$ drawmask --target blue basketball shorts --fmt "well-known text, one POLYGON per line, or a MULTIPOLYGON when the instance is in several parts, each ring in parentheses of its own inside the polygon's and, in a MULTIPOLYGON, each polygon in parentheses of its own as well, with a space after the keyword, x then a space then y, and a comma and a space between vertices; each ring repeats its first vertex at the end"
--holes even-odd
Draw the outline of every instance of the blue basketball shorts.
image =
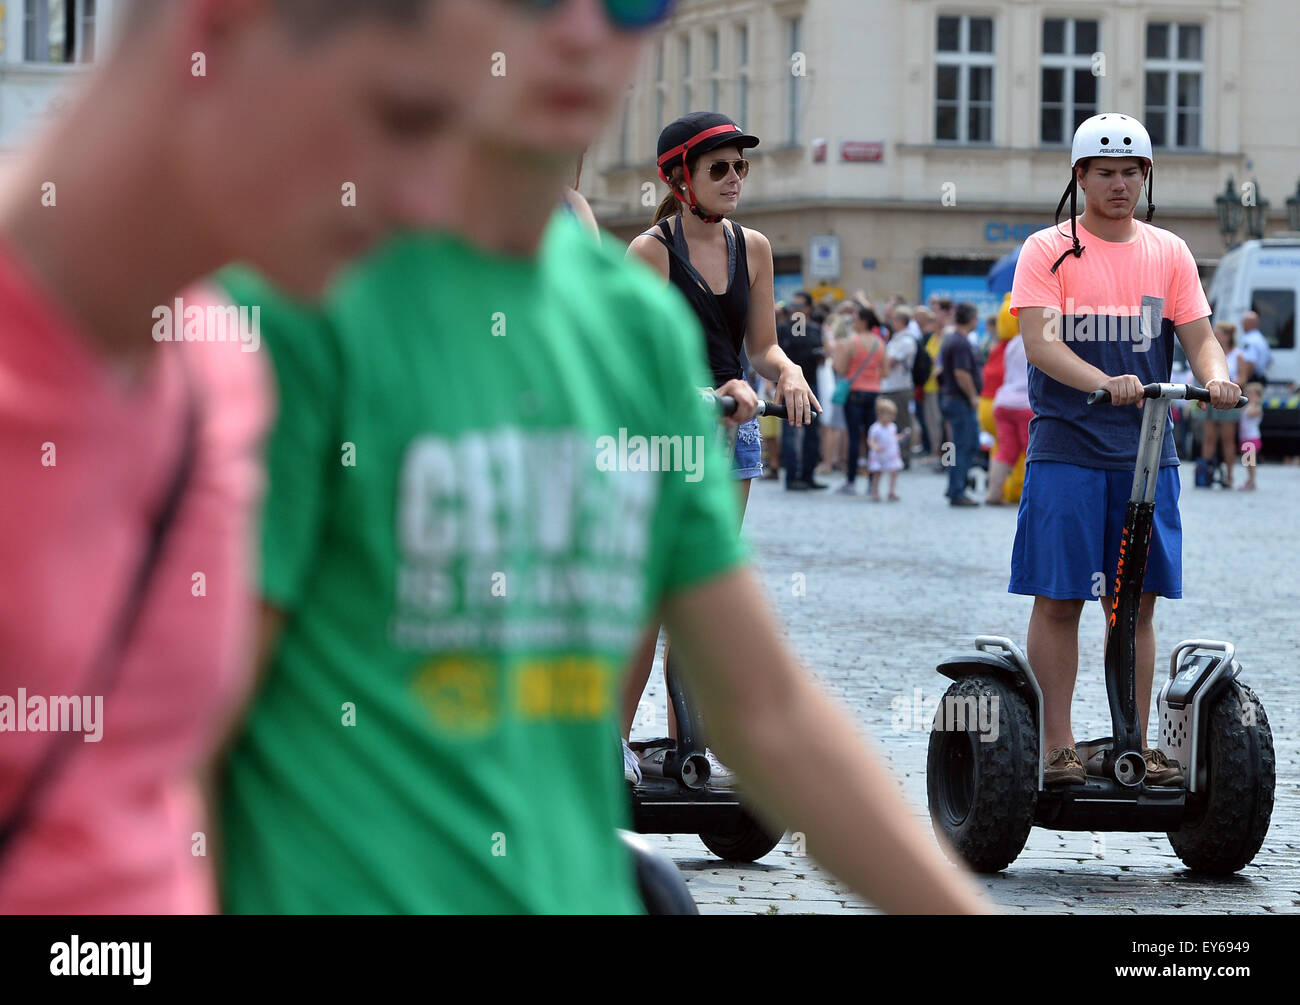
MULTIPOLYGON (((1037 461, 1027 464, 1013 548, 1009 592, 1058 599, 1098 599, 1113 592, 1127 505, 1133 484, 1133 472, 1092 468, 1052 461, 1037 461)), ((1181 521, 1179 511, 1180 482, 1177 466, 1167 466, 1158 471, 1153 529, 1142 591, 1173 599, 1181 598, 1181 521)))

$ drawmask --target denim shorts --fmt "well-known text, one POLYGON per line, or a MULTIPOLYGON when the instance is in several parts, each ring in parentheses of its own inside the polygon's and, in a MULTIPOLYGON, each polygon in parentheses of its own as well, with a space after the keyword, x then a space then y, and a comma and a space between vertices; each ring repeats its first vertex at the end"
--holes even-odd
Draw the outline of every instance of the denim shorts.
MULTIPOLYGON (((1037 461, 1027 464, 1012 557, 1009 592, 1058 599, 1096 599, 1113 592, 1121 540, 1134 474, 1130 471, 1098 469, 1051 461, 1037 461)), ((1143 589, 1174 600, 1181 597, 1181 523, 1178 506, 1180 492, 1179 469, 1174 465, 1158 470, 1154 520, 1143 589)))
POLYGON ((757 418, 753 418, 733 429, 729 429, 727 435, 730 442, 734 436, 734 446, 729 447, 733 457, 732 477, 736 480, 747 480, 761 477, 763 472, 762 461, 762 438, 757 418))

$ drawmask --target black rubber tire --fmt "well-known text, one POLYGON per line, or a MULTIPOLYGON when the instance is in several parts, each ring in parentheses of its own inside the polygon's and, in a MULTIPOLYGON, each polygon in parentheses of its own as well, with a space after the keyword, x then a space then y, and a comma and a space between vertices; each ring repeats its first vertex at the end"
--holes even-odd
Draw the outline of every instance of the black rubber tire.
POLYGON ((648 914, 653 916, 698 915, 699 911, 681 874, 668 856, 655 850, 641 835, 619 829, 617 833, 632 859, 639 891, 648 914))
POLYGON ((942 716, 948 696, 997 698, 999 731, 996 740, 984 742, 976 731, 931 729, 927 763, 928 802, 934 831, 944 839, 946 850, 956 850, 960 862, 977 872, 988 873, 1003 871, 1021 852, 1034 822, 1038 790, 1039 738, 1034 714, 1018 692, 995 678, 973 676, 960 679, 949 687, 935 717, 942 716))
POLYGON ((747 812, 742 810, 736 826, 724 833, 699 834, 700 839, 709 850, 725 861, 754 862, 764 857, 779 844, 784 832, 774 834, 747 812))
POLYGON ((1250 863, 1261 847, 1269 826, 1274 800, 1275 778, 1275 757, 1271 730, 1262 705, 1249 688, 1235 681, 1216 699, 1207 716, 1207 753, 1208 781, 1205 791, 1194 799, 1192 808, 1195 816, 1167 835, 1176 854, 1190 870, 1207 874, 1224 875, 1236 872, 1250 863), (1255 711, 1249 715, 1244 710, 1252 704, 1255 711))

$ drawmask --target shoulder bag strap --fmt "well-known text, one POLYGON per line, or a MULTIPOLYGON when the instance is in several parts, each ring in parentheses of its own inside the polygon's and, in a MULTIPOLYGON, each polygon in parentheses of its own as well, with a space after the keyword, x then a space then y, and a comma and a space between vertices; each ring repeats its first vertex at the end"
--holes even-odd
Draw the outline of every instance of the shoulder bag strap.
MULTIPOLYGON (((196 391, 186 368, 182 365, 186 386, 187 410, 182 451, 160 507, 154 518, 146 547, 134 571, 125 600, 111 624, 108 635, 91 664, 83 685, 83 693, 108 696, 116 683, 125 652, 130 644, 169 531, 172 527, 191 478, 197 450, 199 411, 196 391)), ((11 846, 13 839, 29 821, 39 795, 50 787, 71 751, 75 734, 69 731, 55 734, 45 754, 27 780, 7 817, 0 824, 0 863, 11 846)))
POLYGON ((865 369, 874 357, 879 348, 879 344, 874 344, 866 358, 848 379, 851 384, 865 369))

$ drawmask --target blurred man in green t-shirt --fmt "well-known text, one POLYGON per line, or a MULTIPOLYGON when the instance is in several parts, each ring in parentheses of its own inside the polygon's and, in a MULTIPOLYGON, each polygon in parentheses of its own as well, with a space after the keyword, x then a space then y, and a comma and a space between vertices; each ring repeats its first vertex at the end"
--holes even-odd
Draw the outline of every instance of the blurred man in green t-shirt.
POLYGON ((735 496, 695 388, 709 384, 700 331, 685 304, 653 276, 595 244, 567 214, 554 214, 578 153, 595 139, 624 92, 644 33, 615 25, 599 0, 569 0, 549 11, 508 18, 483 61, 502 60, 506 72, 484 91, 446 177, 454 232, 397 239, 346 278, 318 311, 296 306, 244 271, 224 277, 238 301, 262 306, 262 332, 278 377, 282 411, 269 448, 270 486, 263 545, 267 677, 229 762, 224 794, 225 902, 233 912, 638 912, 632 867, 614 832, 630 818, 616 740, 619 679, 640 630, 656 615, 668 625, 721 753, 764 813, 807 834, 810 850, 849 884, 889 910, 981 911, 973 886, 936 853, 883 767, 785 648, 738 541, 735 496))

